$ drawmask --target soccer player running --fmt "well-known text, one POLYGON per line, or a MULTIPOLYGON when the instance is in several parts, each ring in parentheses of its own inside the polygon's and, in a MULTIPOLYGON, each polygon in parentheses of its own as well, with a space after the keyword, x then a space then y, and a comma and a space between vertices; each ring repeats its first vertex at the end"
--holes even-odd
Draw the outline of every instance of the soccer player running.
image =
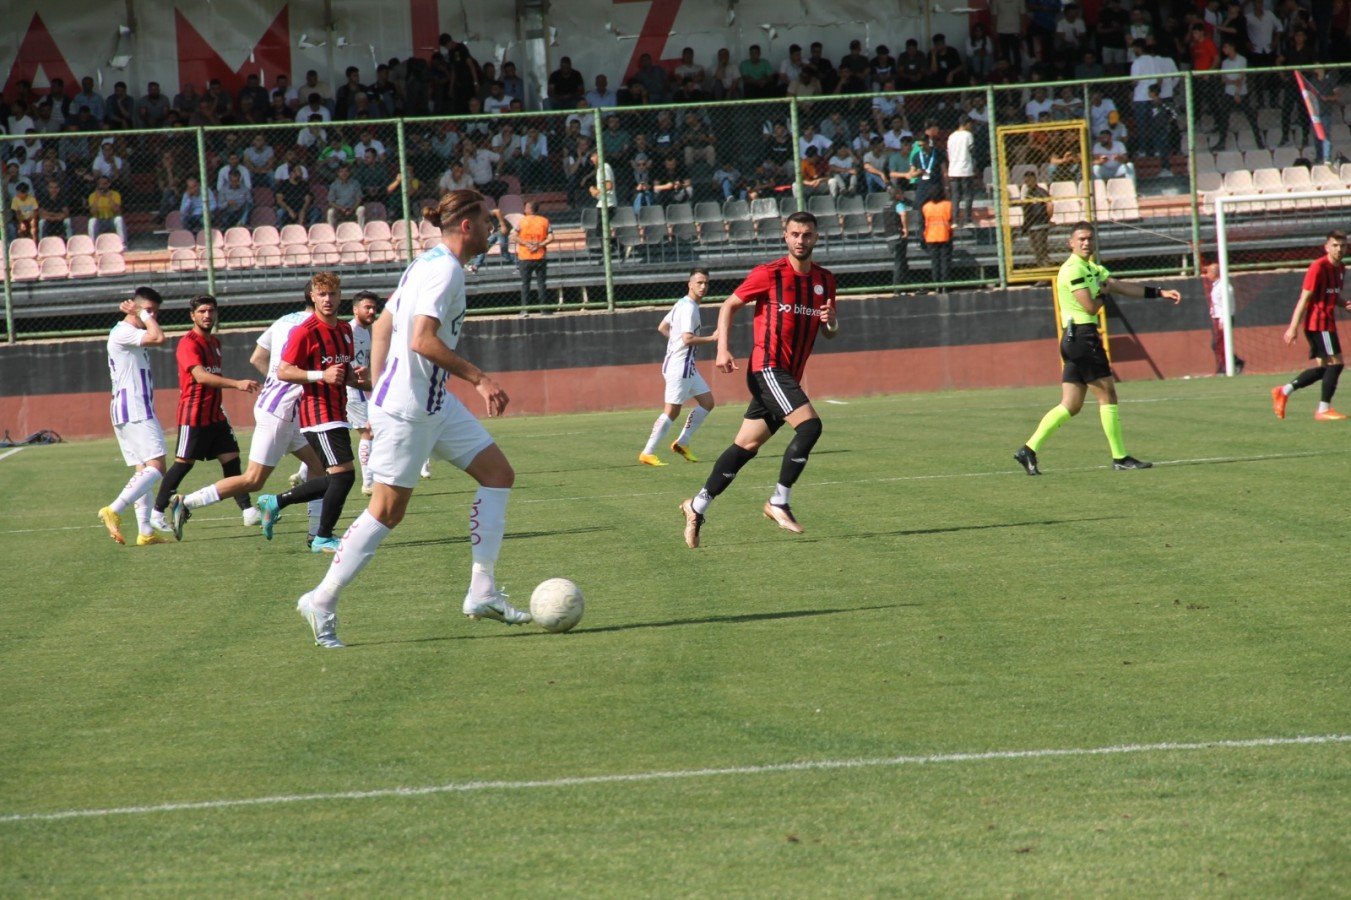
MULTIPOLYGON (((319 457, 299 431, 296 403, 302 387, 277 380, 276 374, 281 361, 281 351, 293 329, 309 318, 312 312, 311 284, 306 284, 304 308, 281 316, 258 338, 249 362, 266 377, 253 409, 255 425, 249 448, 249 463, 242 475, 222 479, 183 498, 184 519, 190 517, 191 511, 262 489, 271 473, 287 453, 291 453, 316 472, 321 468, 319 457)), ((310 504, 311 532, 317 531, 321 510, 321 500, 317 499, 310 504)))
MULTIPOLYGON (((368 495, 373 494, 373 482, 369 466, 369 458, 372 434, 368 419, 368 395, 360 386, 352 386, 347 389, 347 417, 352 427, 359 435, 357 458, 361 469, 362 493, 368 495)), ((374 292, 363 290, 354 295, 352 310, 353 316, 349 324, 352 332, 354 345, 354 366, 369 370, 371 341, 371 326, 377 316, 379 298, 374 292)))
MULTIPOLYGON (((1303 371, 1287 384, 1273 388, 1271 392, 1274 414, 1281 419, 1285 418, 1287 400, 1293 391, 1321 381, 1321 399, 1313 418, 1318 421, 1335 421, 1349 418, 1332 408, 1331 403, 1344 366, 1336 324, 1335 309, 1341 301, 1345 265, 1343 261, 1348 239, 1342 231, 1332 231, 1326 236, 1325 255, 1312 262, 1306 272, 1301 292, 1288 327, 1283 336, 1286 344, 1294 344, 1301 326, 1309 346, 1309 357, 1317 362, 1316 366, 1303 371)), ((1351 311, 1351 302, 1346 302, 1346 308, 1351 311)))
POLYGON ((714 399, 710 388, 696 368, 696 347, 716 342, 717 335, 698 336, 701 325, 699 303, 708 292, 709 274, 706 268, 694 268, 690 275, 687 295, 677 302, 659 324, 658 330, 668 341, 662 372, 665 380, 665 406, 654 424, 647 443, 639 456, 639 463, 650 466, 666 466, 655 454, 656 449, 681 411, 684 402, 692 398, 697 404, 691 411, 678 437, 670 446, 671 450, 691 462, 698 461, 688 448, 691 437, 714 407, 714 399))
POLYGON ((1105 267, 1095 262, 1096 238, 1094 225, 1082 220, 1073 226, 1069 242, 1071 254, 1059 269, 1055 288, 1064 330, 1060 351, 1063 362, 1061 402, 1045 414, 1034 433, 1013 456, 1029 475, 1040 475, 1037 454, 1045 440, 1080 411, 1089 388, 1093 390, 1099 409, 1101 423, 1109 444, 1115 470, 1148 469, 1153 463, 1140 461, 1126 452, 1120 424, 1114 376, 1098 328, 1097 315, 1103 304, 1102 291, 1108 291, 1134 297, 1163 298, 1179 304, 1182 295, 1176 290, 1141 285, 1113 277, 1105 267))
POLYGON ((450 375, 470 383, 484 400, 489 417, 503 414, 510 398, 494 380, 456 351, 467 310, 464 263, 485 250, 494 223, 489 202, 475 190, 455 190, 444 195, 435 208, 424 209, 424 219, 440 230, 441 241, 412 262, 373 328, 371 361, 375 384, 369 415, 374 436, 369 463, 376 483, 369 506, 348 528, 322 582, 299 599, 297 609, 310 624, 316 645, 327 648, 344 647, 337 635, 337 605, 341 591, 358 575, 405 514, 423 462, 430 455, 450 461, 480 484, 468 516, 473 568, 462 611, 471 618, 492 618, 510 625, 530 622, 530 614, 512 607, 496 584, 495 567, 504 535, 506 506, 515 475, 510 463, 484 427, 444 385, 450 375))
MULTIPOLYGON (((221 342, 212 332, 217 324, 218 304, 212 295, 199 295, 190 300, 190 316, 194 327, 179 340, 176 350, 180 395, 177 407, 178 437, 175 459, 159 486, 152 522, 159 530, 172 531, 176 539, 181 540, 185 521, 190 514, 177 489, 197 461, 216 458, 226 478, 240 476, 241 470, 239 445, 223 408, 223 390, 228 388, 255 395, 260 389, 258 382, 250 379, 231 379, 223 376, 221 342)), ((235 497, 246 525, 258 525, 259 519, 246 493, 235 497)))
POLYGON ((110 413, 115 433, 126 464, 137 470, 113 502, 96 513, 113 540, 122 546, 126 543, 120 529, 122 512, 134 505, 138 522, 138 545, 161 543, 164 539, 153 533, 151 522, 151 496, 164 474, 166 453, 163 430, 154 410, 154 382, 147 347, 163 345, 167 337, 156 319, 163 298, 150 287, 138 287, 132 297, 118 305, 123 317, 110 331, 107 348, 112 391, 110 413))
POLYGON ((784 454, 775 491, 763 508, 764 516, 794 534, 804 531, 790 509, 790 493, 822 432, 821 420, 799 383, 819 330, 829 339, 838 335, 839 327, 835 306, 835 276, 811 260, 818 237, 816 217, 808 212, 796 212, 784 222, 784 238, 788 252, 784 258, 756 267, 720 307, 717 329, 717 369, 729 373, 739 369, 729 345, 734 316, 745 305, 754 303, 753 346, 746 375, 751 398, 735 440, 719 457, 703 489, 679 506, 685 518, 684 538, 688 547, 698 548, 706 511, 713 499, 723 492, 759 450, 785 423, 796 431, 784 454))
POLYGON ((309 294, 314 304, 314 313, 292 331, 284 347, 276 375, 279 381, 303 386, 298 401, 300 431, 321 459, 325 472, 279 495, 263 494, 258 499, 265 537, 270 539, 282 509, 291 505, 323 498, 319 527, 311 543, 312 552, 336 552, 339 542, 332 534, 356 478, 347 411, 347 390, 348 386, 370 387, 367 368, 353 365, 355 348, 350 325, 337 317, 340 301, 340 278, 336 275, 323 271, 311 277, 309 294))

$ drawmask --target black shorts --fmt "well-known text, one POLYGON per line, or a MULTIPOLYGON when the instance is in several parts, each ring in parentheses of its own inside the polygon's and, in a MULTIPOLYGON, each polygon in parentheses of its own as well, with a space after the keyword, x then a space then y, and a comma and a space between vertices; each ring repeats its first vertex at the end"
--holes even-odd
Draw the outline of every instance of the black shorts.
POLYGON ((1084 384, 1114 375, 1101 337, 1096 325, 1071 325, 1065 332, 1060 345, 1060 353, 1064 364, 1062 370, 1062 383, 1084 384))
POLYGON ((175 456, 179 459, 200 461, 217 458, 230 453, 238 454, 240 450, 229 421, 221 421, 206 425, 194 426, 180 425, 175 456))
POLYGON ((316 451, 326 469, 336 467, 354 460, 349 429, 344 426, 321 431, 307 431, 303 433, 310 446, 316 451))
POLYGON ((777 427, 794 410, 811 402, 796 380, 788 373, 774 368, 747 373, 747 382, 751 397, 744 418, 764 420, 777 427))
POLYGON ((1341 351, 1338 333, 1336 330, 1326 331, 1306 331, 1304 333, 1310 349, 1309 358, 1314 359, 1340 355, 1341 351))

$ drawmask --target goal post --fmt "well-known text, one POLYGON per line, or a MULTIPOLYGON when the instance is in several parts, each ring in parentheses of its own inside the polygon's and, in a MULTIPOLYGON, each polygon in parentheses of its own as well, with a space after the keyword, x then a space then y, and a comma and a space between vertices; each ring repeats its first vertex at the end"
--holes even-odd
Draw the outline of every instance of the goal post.
POLYGON ((1249 207, 1255 211, 1270 212, 1275 205, 1284 211, 1305 210, 1312 215, 1303 224, 1310 224, 1314 213, 1332 214, 1326 218, 1330 228, 1334 225, 1339 208, 1351 207, 1351 189, 1334 188, 1323 190, 1305 190, 1284 192, 1214 195, 1216 252, 1221 290, 1222 329, 1224 345, 1225 373, 1228 377, 1236 374, 1236 359, 1234 327, 1235 301, 1230 278, 1232 272, 1230 230, 1234 215, 1249 207))

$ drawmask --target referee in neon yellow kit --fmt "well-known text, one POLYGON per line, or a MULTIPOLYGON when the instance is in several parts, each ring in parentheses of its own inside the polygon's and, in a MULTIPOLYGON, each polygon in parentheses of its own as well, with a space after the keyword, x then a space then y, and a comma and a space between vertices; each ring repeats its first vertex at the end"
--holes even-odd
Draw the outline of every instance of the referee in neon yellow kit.
POLYGON ((1063 361, 1061 402, 1044 415, 1032 436, 1013 456, 1029 475, 1040 475, 1037 453, 1048 438, 1082 408, 1087 391, 1091 386, 1098 404, 1102 426, 1111 449, 1113 470, 1149 469, 1153 464, 1141 461, 1126 453, 1119 418, 1115 381, 1098 326, 1097 314, 1103 304, 1099 296, 1105 290, 1130 297, 1163 298, 1178 304, 1182 298, 1178 291, 1124 281, 1113 277, 1107 269, 1094 261, 1096 237, 1094 225, 1083 220, 1074 226, 1069 241, 1071 255, 1058 271, 1055 288, 1064 330, 1060 351, 1063 361))

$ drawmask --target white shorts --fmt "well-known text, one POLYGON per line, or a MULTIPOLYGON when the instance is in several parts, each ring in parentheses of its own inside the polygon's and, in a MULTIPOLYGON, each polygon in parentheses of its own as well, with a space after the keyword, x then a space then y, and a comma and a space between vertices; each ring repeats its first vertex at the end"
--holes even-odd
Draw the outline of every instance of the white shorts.
POLYGON ((369 424, 368 413, 368 402, 352 400, 349 395, 347 406, 347 420, 352 429, 359 430, 364 428, 369 424))
POLYGON ((671 404, 682 404, 692 398, 712 391, 709 386, 696 369, 689 377, 681 377, 680 372, 664 375, 666 384, 664 402, 671 404))
POLYGON ((367 468, 375 482, 405 488, 413 488, 419 483, 422 464, 430 458, 443 459, 464 471, 483 450, 496 442, 474 415, 455 396, 447 394, 442 410, 433 417, 412 421, 391 415, 379 407, 372 408, 370 419, 373 435, 367 468))
POLYGON ((152 418, 134 422, 126 423, 114 426, 115 433, 125 461, 128 466, 142 465, 154 459, 167 456, 163 429, 157 419, 152 418))
POLYGON ((255 407, 255 427, 250 445, 249 456, 250 464, 256 463, 269 468, 275 468, 288 453, 293 453, 309 444, 301 432, 294 411, 290 419, 281 419, 255 407))

